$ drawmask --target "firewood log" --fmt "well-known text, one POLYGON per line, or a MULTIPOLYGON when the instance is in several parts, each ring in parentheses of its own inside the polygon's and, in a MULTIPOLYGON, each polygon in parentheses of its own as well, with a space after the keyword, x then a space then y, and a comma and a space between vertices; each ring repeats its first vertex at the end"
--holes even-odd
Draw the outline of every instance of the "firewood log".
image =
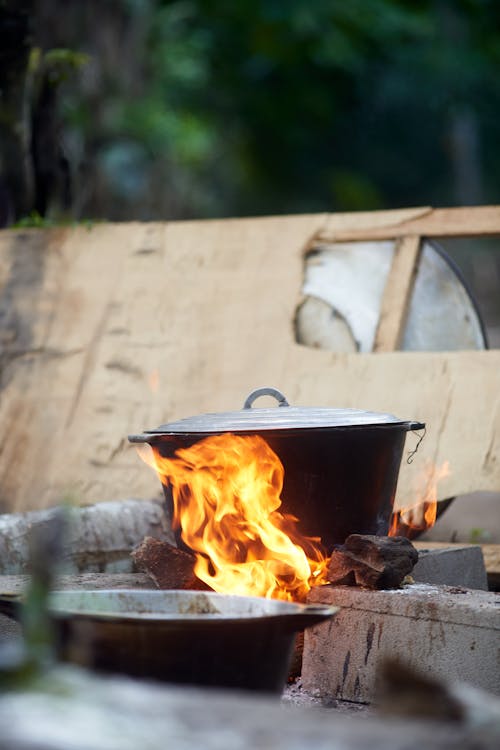
POLYGON ((374 589, 395 588, 399 587, 403 580, 411 571, 418 560, 418 553, 409 540, 402 537, 382 537, 371 535, 352 534, 348 537, 343 545, 338 545, 333 550, 329 567, 329 581, 334 584, 356 585, 374 589))
POLYGON ((194 575, 195 556, 191 553, 178 548, 167 542, 149 537, 145 537, 143 541, 135 547, 131 554, 137 569, 150 576, 159 589, 206 589, 207 587, 194 575))

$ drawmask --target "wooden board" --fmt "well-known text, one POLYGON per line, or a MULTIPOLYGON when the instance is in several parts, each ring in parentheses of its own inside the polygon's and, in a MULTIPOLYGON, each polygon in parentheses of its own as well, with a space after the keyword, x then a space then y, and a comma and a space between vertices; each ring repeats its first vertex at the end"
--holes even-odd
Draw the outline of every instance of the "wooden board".
MULTIPOLYGON (((323 215, 216 221, 138 224, 99 224, 91 228, 0 232, 0 308, 2 353, 0 375, 0 503, 4 510, 35 508, 55 503, 68 493, 77 504, 130 497, 153 497, 159 490, 158 480, 127 442, 127 435, 178 418, 204 412, 239 408, 250 389, 266 384, 281 388, 292 404, 353 407, 392 412, 403 418, 427 421, 428 432, 411 466, 403 462, 397 501, 404 506, 414 498, 417 479, 428 461, 450 461, 452 474, 439 485, 440 498, 479 489, 500 490, 500 352, 408 353, 338 355, 301 346, 295 343, 293 321, 301 297, 304 253, 314 237, 337 220, 347 226, 347 218, 323 215)), ((395 211, 409 220, 427 209, 395 211)), ((408 435, 407 449, 415 447, 416 435, 408 435)))
POLYGON ((500 206, 482 206, 441 209, 434 209, 430 207, 374 212, 361 212, 354 214, 330 214, 323 228, 318 234, 318 239, 325 241, 346 241, 388 239, 394 239, 408 235, 416 235, 430 237, 454 237, 493 236, 499 234, 500 214, 500 206))
POLYGON ((418 264, 421 253, 421 238, 413 234, 400 238, 395 248, 391 267, 384 291, 377 330, 376 332, 373 350, 377 352, 395 351, 399 348, 406 324, 407 316, 418 268, 418 264))

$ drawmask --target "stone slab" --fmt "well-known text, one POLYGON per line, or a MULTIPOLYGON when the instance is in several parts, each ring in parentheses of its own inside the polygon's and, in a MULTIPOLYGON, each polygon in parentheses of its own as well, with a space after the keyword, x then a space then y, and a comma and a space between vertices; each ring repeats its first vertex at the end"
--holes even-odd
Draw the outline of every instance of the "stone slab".
POLYGON ((0 750, 154 750, 201 750, 312 750, 455 750, 497 750, 499 737, 490 719, 478 726, 469 721, 459 722, 417 720, 413 717, 397 718, 382 716, 339 716, 335 711, 300 707, 282 707, 278 700, 239 692, 188 689, 177 686, 163 686, 122 678, 103 678, 65 667, 30 688, 0 695, 0 750))
MULTIPOLYGON (((156 589, 155 585, 150 577, 143 573, 83 573, 79 574, 61 575, 55 577, 54 589, 156 589)), ((27 575, 0 575, 0 595, 23 594, 31 578, 27 575)))
POLYGON ((311 591, 309 602, 334 604, 342 607, 336 617, 328 623, 306 630, 305 637, 302 676, 304 690, 317 691, 324 696, 362 702, 372 702, 376 691, 377 668, 384 658, 395 658, 438 679, 466 682, 500 695, 500 596, 492 592, 476 591, 459 587, 448 587, 415 583, 397 590, 372 591, 348 587, 321 586, 311 591))
MULTIPOLYGON (((133 571, 133 562, 129 553, 146 535, 173 542, 173 536, 163 499, 144 500, 131 498, 125 500, 104 502, 84 507, 72 507, 67 509, 67 520, 60 564, 66 573, 92 572, 125 573, 133 571)), ((23 574, 29 568, 30 534, 33 528, 50 524, 57 510, 52 508, 44 510, 0 515, 0 574, 23 574)))
POLYGON ((488 581, 481 546, 458 546, 458 547, 438 549, 419 549, 419 559, 412 571, 411 576, 416 582, 451 586, 460 586, 480 590, 488 590, 488 581))

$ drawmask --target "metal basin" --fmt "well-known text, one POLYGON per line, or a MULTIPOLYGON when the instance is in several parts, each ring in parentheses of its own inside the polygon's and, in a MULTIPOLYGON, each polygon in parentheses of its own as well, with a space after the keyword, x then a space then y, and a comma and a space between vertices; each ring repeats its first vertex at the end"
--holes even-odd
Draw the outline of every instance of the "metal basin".
POLYGON ((63 660, 99 670, 176 683, 263 691, 280 693, 285 683, 296 633, 333 616, 339 608, 327 606, 305 605, 268 599, 186 591, 97 590, 93 591, 62 591, 51 594, 50 610, 57 632, 59 654, 63 660))

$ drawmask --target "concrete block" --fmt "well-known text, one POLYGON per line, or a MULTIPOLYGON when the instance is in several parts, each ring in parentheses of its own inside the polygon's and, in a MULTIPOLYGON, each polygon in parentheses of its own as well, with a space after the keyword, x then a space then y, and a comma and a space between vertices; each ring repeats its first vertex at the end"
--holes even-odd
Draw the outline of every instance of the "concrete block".
POLYGON ((417 582, 458 587, 457 586, 480 590, 488 590, 487 576, 482 551, 479 545, 437 549, 419 549, 419 559, 411 574, 412 578, 417 582))
POLYGON ((339 605, 342 609, 333 620, 305 631, 302 681, 305 691, 318 691, 321 696, 361 702, 371 702, 375 695, 378 664, 386 657, 397 658, 409 666, 446 681, 463 681, 500 695, 500 595, 490 592, 423 584, 412 584, 399 589, 384 591, 374 591, 350 587, 321 586, 313 589, 309 596, 310 603, 325 603, 339 605))
POLYGON ((4 615, 0 613, 0 646, 4 643, 8 641, 14 640, 20 638, 22 634, 22 630, 20 624, 4 615))

